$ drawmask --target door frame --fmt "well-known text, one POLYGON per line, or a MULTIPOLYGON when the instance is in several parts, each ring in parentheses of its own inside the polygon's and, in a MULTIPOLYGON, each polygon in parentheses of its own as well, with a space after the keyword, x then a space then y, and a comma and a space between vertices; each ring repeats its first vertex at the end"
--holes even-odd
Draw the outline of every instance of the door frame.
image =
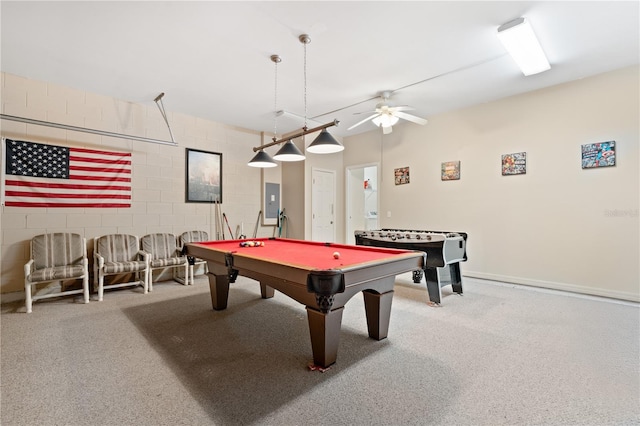
MULTIPOLYGON (((353 229, 352 222, 350 215, 352 203, 352 195, 350 189, 351 188, 352 170, 369 168, 370 167, 376 167, 377 185, 378 189, 377 200, 378 224, 379 226, 380 198, 381 170, 380 162, 373 162, 369 163, 358 164, 345 167, 345 241, 348 245, 353 236, 355 229, 353 229)), ((363 186, 361 184, 360 187, 364 190, 363 186)))

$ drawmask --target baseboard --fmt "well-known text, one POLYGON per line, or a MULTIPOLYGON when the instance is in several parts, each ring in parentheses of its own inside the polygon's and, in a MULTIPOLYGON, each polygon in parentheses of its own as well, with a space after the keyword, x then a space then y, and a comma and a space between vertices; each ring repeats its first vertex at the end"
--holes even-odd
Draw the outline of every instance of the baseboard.
MULTIPOLYGON (((482 279, 523 285, 542 288, 558 290, 581 294, 598 296, 635 302, 640 302, 640 294, 629 293, 603 289, 596 289, 577 285, 531 279, 470 271, 465 270, 462 275, 465 277, 482 279)), ((0 303, 2 304, 15 302, 20 300, 24 300, 24 291, 0 293, 0 303)))
POLYGON ((636 293, 623 292, 601 288, 593 288, 572 284, 555 282, 508 276, 496 274, 485 273, 465 270, 462 275, 466 277, 473 278, 524 285, 529 286, 563 291, 581 294, 597 296, 635 302, 640 302, 640 294, 636 293))

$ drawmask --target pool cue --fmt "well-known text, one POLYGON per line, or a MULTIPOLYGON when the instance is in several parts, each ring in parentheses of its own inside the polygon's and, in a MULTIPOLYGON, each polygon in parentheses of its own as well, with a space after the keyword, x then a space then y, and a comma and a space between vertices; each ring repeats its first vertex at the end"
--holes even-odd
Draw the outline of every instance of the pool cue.
POLYGON ((218 204, 217 201, 214 205, 214 209, 213 209, 215 229, 216 240, 220 240, 221 239, 219 226, 218 213, 218 204))
POLYGON ((225 213, 223 211, 222 215, 229 231, 230 237, 230 239, 234 239, 234 235, 231 228, 229 224, 229 222, 225 213))
POLYGON ((256 238, 259 224, 262 213, 261 209, 258 214, 257 220, 255 226, 253 234, 253 238, 256 238))
POLYGON ((237 239, 239 238, 240 232, 240 225, 237 225, 236 228, 236 230, 234 238, 237 239))
POLYGON ((221 237, 222 240, 225 240, 224 229, 223 220, 222 215, 221 208, 220 204, 217 205, 218 209, 217 213, 218 215, 218 224, 221 237))

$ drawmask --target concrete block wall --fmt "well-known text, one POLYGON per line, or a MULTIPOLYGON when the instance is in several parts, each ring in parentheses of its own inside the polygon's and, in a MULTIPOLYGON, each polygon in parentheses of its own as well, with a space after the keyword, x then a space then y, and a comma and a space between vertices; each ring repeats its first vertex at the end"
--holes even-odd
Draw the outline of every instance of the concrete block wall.
MULTIPOLYGON (((132 152, 132 208, 28 208, 2 207, 0 214, 0 291, 3 302, 25 297, 23 267, 29 257, 29 240, 36 235, 49 232, 76 232, 86 237, 91 262, 93 238, 110 233, 128 233, 141 236, 149 233, 170 232, 178 235, 184 231, 197 229, 206 231, 214 239, 216 226, 213 204, 185 203, 185 148, 189 148, 222 153, 223 212, 227 215, 234 233, 237 225, 243 224, 245 233, 252 236, 260 207, 261 185, 260 170, 245 165, 253 155, 252 147, 260 145, 262 136, 257 132, 171 112, 170 103, 165 101, 169 122, 178 146, 174 146, 134 141, 4 120, 0 121, 0 135, 5 138, 60 145, 132 152)), ((93 129, 170 141, 169 131, 154 101, 130 102, 2 72, 0 88, 2 114, 17 116, 93 129)), ((257 236, 272 236, 272 227, 259 227, 257 236)))

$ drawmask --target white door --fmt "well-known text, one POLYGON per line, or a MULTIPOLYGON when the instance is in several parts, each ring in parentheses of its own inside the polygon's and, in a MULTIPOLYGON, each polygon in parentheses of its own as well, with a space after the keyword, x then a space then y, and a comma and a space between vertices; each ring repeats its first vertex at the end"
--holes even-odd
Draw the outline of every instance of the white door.
POLYGON ((312 240, 326 242, 335 242, 335 184, 336 178, 335 171, 318 169, 313 168, 312 173, 312 240))

